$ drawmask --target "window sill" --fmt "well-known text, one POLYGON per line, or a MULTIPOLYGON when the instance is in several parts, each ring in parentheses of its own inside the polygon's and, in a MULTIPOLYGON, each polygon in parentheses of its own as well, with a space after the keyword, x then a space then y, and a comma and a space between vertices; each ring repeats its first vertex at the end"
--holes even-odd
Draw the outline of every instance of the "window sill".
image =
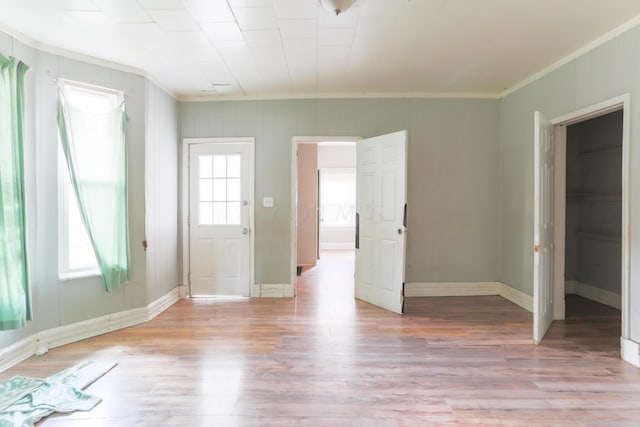
POLYGON ((85 278, 96 277, 100 277, 101 275, 100 270, 94 269, 96 270, 86 270, 74 272, 68 272, 59 274, 59 281, 68 281, 85 278))

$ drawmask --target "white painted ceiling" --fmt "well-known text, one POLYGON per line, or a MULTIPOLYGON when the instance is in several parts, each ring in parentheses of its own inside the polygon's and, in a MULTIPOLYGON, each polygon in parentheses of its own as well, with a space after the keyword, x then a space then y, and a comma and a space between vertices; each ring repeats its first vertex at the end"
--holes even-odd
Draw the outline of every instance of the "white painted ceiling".
POLYGON ((319 5, 318 0, 0 0, 0 24, 27 40, 50 47, 68 50, 141 70, 180 99, 205 98, 238 98, 371 95, 450 94, 499 94, 619 26, 640 15, 640 0, 358 0, 355 6, 337 17, 319 5))

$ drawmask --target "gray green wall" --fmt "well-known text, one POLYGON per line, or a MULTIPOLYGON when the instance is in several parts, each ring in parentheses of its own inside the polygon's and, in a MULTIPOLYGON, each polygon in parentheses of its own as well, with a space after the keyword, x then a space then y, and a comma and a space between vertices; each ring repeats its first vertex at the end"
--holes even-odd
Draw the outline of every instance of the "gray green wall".
POLYGON ((154 85, 141 76, 66 58, 33 49, 0 32, 0 53, 23 60, 30 68, 26 76, 25 137, 25 180, 29 265, 34 313, 33 318, 24 329, 12 331, 0 331, 0 349, 41 331, 143 306, 177 286, 177 214, 169 214, 163 221, 146 225, 146 215, 159 211, 177 212, 177 103, 154 85), (57 162, 57 126, 56 122, 57 94, 55 80, 65 78, 117 89, 125 92, 128 118, 127 131, 129 202, 129 222, 132 266, 130 282, 112 294, 107 294, 99 277, 93 277, 61 281, 58 279, 57 196, 58 167, 57 162), (166 198, 150 207, 145 206, 146 189, 145 178, 145 146, 162 148, 162 155, 150 165, 168 165, 166 169, 155 174, 166 174, 169 179, 147 187, 157 194, 163 192, 166 198), (156 258, 156 264, 165 264, 166 277, 147 283, 147 259, 141 243, 151 231, 155 238, 154 243, 165 248, 156 258), (158 105, 150 119, 145 115, 149 104, 158 105))
MULTIPOLYGON (((156 300, 176 287, 178 283, 178 195, 178 103, 152 82, 146 81, 145 181, 146 213, 145 223, 148 246, 146 253, 147 266, 146 264, 148 302, 156 300)), ((133 247, 138 242, 132 242, 133 247)))
POLYGON ((508 285, 531 295, 533 286, 533 161, 534 111, 539 110, 552 119, 627 93, 631 95, 630 122, 630 173, 631 177, 630 198, 630 239, 631 283, 630 300, 631 340, 640 341, 640 266, 640 198, 634 196, 640 191, 640 168, 634 166, 640 163, 640 148, 637 140, 640 127, 640 109, 635 107, 640 100, 640 28, 636 27, 601 46, 595 48, 548 74, 505 97, 500 104, 500 149, 501 163, 500 170, 502 230, 501 247, 501 279, 508 285))
POLYGON ((478 99, 318 99, 314 100, 189 102, 180 103, 180 137, 256 137, 256 201, 266 196, 274 196, 275 208, 264 208, 256 202, 255 233, 255 283, 285 284, 290 282, 291 236, 291 200, 292 136, 356 136, 369 137, 404 129, 408 130, 408 220, 406 282, 461 282, 496 281, 500 279, 500 215, 499 190, 498 100, 478 99))

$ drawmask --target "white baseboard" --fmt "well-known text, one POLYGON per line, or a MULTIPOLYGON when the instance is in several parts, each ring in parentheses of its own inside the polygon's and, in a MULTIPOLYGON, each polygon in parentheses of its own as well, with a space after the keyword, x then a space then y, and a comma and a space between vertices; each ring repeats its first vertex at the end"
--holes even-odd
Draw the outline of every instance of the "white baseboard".
POLYGON ((251 298, 290 298, 294 297, 294 284, 255 284, 251 286, 251 298))
POLYGON ((574 280, 567 280, 569 281, 565 281, 565 294, 577 294, 578 282, 574 280))
POLYGON ((127 310, 63 326, 41 331, 5 348, 0 349, 0 372, 36 354, 44 354, 50 349, 120 329, 146 322, 152 319, 179 300, 179 291, 177 287, 171 291, 144 307, 127 310))
POLYGON ((583 297, 617 309, 621 309, 621 295, 600 288, 595 286, 575 281, 567 281, 565 284, 565 294, 576 294, 583 297))
POLYGON ((510 287, 503 283, 499 282, 482 282, 468 283, 447 282, 443 283, 409 283, 405 284, 405 297, 428 297, 451 296, 477 296, 498 295, 510 301, 531 312, 533 311, 533 298, 522 292, 510 287))
POLYGON ((640 368, 640 344, 630 340, 621 337, 621 358, 626 361, 640 368))
POLYGON ((508 300, 518 305, 528 311, 533 313, 533 297, 523 292, 513 288, 503 283, 498 282, 499 286, 499 295, 508 300))
POLYGON ((189 297, 189 286, 185 285, 180 285, 178 286, 179 294, 179 298, 182 299, 188 299, 189 297))

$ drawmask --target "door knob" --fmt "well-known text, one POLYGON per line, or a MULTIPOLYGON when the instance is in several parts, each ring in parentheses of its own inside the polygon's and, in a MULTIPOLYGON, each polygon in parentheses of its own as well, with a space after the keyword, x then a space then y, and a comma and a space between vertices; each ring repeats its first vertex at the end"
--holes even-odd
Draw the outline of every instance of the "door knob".
POLYGON ((244 236, 245 235, 249 233, 249 229, 247 228, 242 228, 241 232, 244 236))

